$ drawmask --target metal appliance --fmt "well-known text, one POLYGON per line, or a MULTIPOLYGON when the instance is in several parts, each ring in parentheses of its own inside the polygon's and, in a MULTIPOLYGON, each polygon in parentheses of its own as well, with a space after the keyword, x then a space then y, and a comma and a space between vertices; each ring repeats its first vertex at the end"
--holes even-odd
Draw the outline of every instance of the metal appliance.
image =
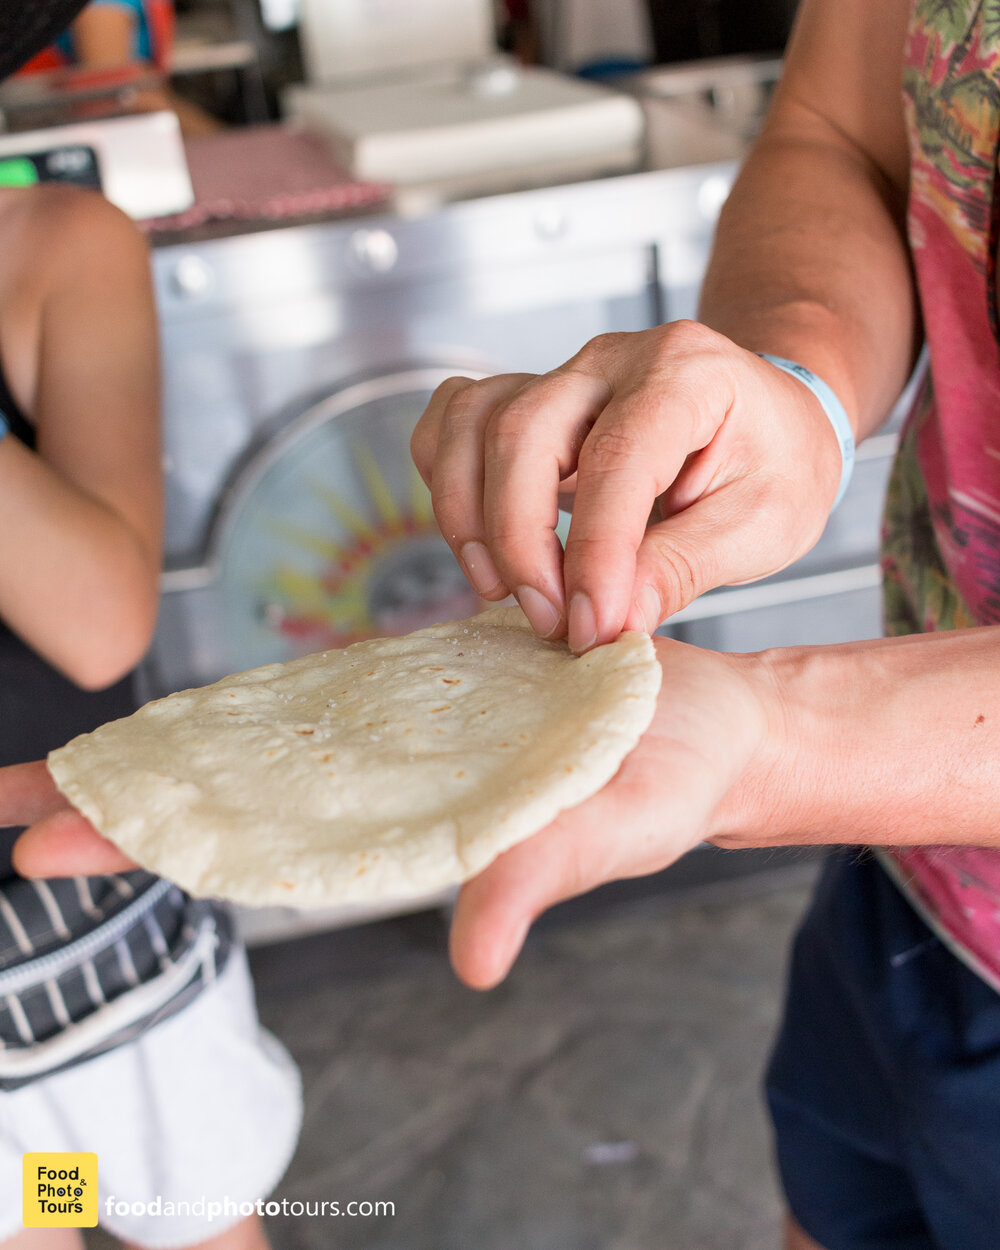
MULTIPOLYGON (((425 497, 408 462, 408 436, 434 385, 449 373, 546 370, 600 331, 636 329, 693 312, 714 216, 734 170, 717 164, 457 204, 419 222, 377 217, 159 248, 154 255, 166 360, 167 562, 160 626, 144 675, 149 695, 212 680, 238 668, 428 620, 453 613, 463 588, 433 531, 425 497)), ((879 632, 877 541, 879 513, 895 441, 895 421, 861 448, 852 486, 817 546, 792 568, 763 582, 711 592, 671 620, 670 628, 684 638, 728 650, 873 636, 879 632)))
POLYGON ((387 216, 303 226, 157 248, 154 257, 166 374, 167 560, 160 625, 144 675, 149 695, 209 681, 242 667, 454 615, 465 593, 449 552, 434 535, 426 496, 409 462, 408 437, 434 386, 449 374, 551 369, 601 331, 643 328, 688 310, 731 166, 657 172, 459 203, 416 221, 387 216))

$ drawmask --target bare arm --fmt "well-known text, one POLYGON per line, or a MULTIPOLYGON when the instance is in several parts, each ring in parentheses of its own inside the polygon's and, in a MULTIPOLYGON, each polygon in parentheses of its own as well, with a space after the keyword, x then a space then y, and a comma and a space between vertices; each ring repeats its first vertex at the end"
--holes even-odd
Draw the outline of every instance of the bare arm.
POLYGON ((98 197, 47 195, 28 225, 7 217, 8 228, 19 226, 18 244, 37 269, 37 295, 13 300, 17 307, 2 326, 12 386, 37 425, 37 452, 8 436, 0 444, 0 615, 31 647, 86 688, 104 686, 132 667, 147 646, 156 614, 161 502, 158 419, 158 365, 155 317, 145 244, 131 223, 98 197))
MULTIPOLYGON (((72 28, 75 55, 80 65, 98 69, 108 69, 141 64, 135 53, 136 16, 125 7, 109 4, 89 4, 75 21, 72 28)), ((167 80, 159 85, 144 86, 132 94, 128 106, 131 111, 144 112, 171 110, 177 115, 183 134, 187 137, 215 133, 223 124, 197 105, 175 92, 167 80)))
POLYGON ((95 68, 113 68, 128 64, 134 60, 134 43, 136 23, 135 15, 123 6, 104 4, 90 4, 80 14, 71 26, 74 50, 80 64, 95 68))
POLYGON ((701 319, 742 346, 791 358, 807 365, 833 386, 845 405, 861 438, 879 424, 900 392, 914 360, 917 326, 913 279, 904 234, 904 216, 908 182, 908 155, 902 108, 902 60, 909 0, 887 0, 875 6, 860 0, 804 0, 787 53, 783 78, 767 123, 722 212, 714 252, 702 293, 701 319))
POLYGON ((788 648, 740 659, 760 682, 761 705, 767 711, 767 728, 760 749, 714 817, 712 838, 721 845, 750 846, 807 844, 946 845, 1000 846, 1000 626, 831 646, 788 648))

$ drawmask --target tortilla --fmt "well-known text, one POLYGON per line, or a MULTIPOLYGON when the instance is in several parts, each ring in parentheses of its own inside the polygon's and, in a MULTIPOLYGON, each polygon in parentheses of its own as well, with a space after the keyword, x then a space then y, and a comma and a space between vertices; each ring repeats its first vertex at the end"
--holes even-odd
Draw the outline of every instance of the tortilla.
POLYGON ((516 606, 423 630, 405 637, 373 640, 228 677, 211 686, 175 693, 50 753, 48 769, 66 797, 140 865, 180 884, 191 893, 255 905, 278 903, 302 907, 413 897, 458 883, 604 786, 652 720, 661 671, 649 636, 628 632, 615 642, 574 658, 565 643, 539 640, 516 606))

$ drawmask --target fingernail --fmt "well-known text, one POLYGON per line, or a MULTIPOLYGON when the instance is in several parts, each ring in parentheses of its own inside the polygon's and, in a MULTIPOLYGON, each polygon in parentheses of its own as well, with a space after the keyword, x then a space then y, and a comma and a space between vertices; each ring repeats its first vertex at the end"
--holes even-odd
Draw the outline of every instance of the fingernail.
POLYGON ((590 598, 582 592, 577 592, 571 599, 569 610, 568 627, 568 638, 570 649, 577 653, 584 652, 595 644, 597 637, 597 625, 596 618, 590 598))
POLYGON ((557 631, 561 619, 561 613, 547 598, 534 588, 529 586, 520 586, 515 593, 521 607, 536 633, 547 639, 557 631))
POLYGON ((636 605, 643 619, 646 632, 651 634, 657 629, 661 622, 662 605, 658 594, 650 584, 646 584, 636 598, 636 605))
POLYGON ((460 558, 468 579, 478 594, 485 596, 501 586, 502 580, 485 545, 477 541, 469 541, 460 548, 460 558))

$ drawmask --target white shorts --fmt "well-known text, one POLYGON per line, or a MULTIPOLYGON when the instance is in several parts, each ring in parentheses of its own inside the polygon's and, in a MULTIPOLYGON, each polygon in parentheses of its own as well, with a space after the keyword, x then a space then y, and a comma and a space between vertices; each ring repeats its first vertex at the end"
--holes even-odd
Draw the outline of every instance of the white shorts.
POLYGON ((0 1242, 21 1231, 22 1154, 31 1151, 93 1151, 98 1155, 99 1223, 111 1234, 154 1250, 186 1246, 219 1234, 245 1217, 238 1208, 268 1195, 286 1170, 297 1141, 302 1112, 301 1084, 297 1069, 284 1047, 259 1025, 244 951, 235 947, 220 978, 183 1009, 135 1040, 92 1060, 0 1096, 0 1242), (132 1207, 168 1210, 172 1201, 191 1213, 175 1216, 135 1214, 132 1207), (208 1203, 227 1203, 228 1216, 206 1214, 208 1203))

